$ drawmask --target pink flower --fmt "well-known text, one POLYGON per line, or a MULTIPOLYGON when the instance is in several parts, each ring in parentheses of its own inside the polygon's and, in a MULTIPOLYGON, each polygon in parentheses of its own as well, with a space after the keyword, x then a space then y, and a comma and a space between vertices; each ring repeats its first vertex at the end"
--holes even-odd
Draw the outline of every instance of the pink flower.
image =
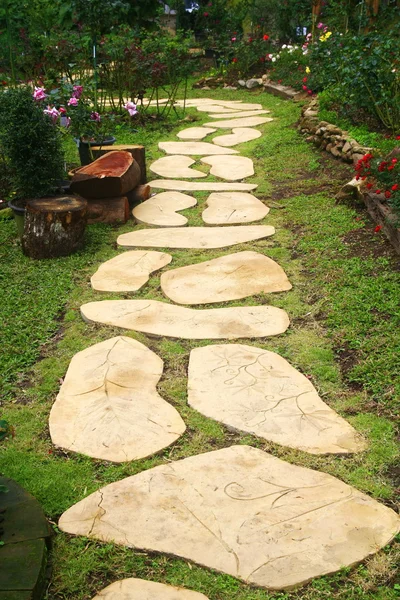
POLYGON ((79 99, 81 96, 83 92, 83 86, 79 85, 75 85, 74 84, 73 89, 72 97, 79 99))
POLYGON ((90 119, 93 121, 101 122, 101 117, 99 113, 95 111, 93 111, 90 116, 90 119))
POLYGON ((323 29, 324 28, 324 24, 321 22, 317 24, 317 28, 319 29, 323 29))
POLYGON ((68 102, 68 106, 77 106, 78 104, 78 99, 75 97, 71 97, 68 102))
POLYGON ((33 96, 34 100, 39 101, 44 99, 47 97, 47 93, 46 95, 43 87, 36 87, 35 85, 35 90, 33 94, 33 96))
POLYGON ((236 37, 232 37, 231 40, 233 42, 235 42, 237 38, 236 37))
POLYGON ((60 115, 60 112, 54 107, 47 106, 47 107, 48 108, 43 110, 44 114, 48 115, 52 119, 53 123, 55 123, 60 115))
POLYGON ((138 113, 136 105, 133 102, 129 101, 125 104, 124 108, 129 112, 129 113, 131 117, 137 114, 138 113))

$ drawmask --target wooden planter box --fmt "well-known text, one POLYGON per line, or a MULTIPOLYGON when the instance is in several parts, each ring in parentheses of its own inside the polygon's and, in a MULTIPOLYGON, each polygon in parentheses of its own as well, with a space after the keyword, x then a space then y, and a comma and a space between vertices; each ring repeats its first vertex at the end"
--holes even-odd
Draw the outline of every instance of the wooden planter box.
POLYGON ((400 256, 400 217, 397 216, 386 203, 382 202, 383 194, 376 194, 367 192, 362 196, 368 212, 376 223, 381 226, 384 233, 395 249, 395 250, 400 256))

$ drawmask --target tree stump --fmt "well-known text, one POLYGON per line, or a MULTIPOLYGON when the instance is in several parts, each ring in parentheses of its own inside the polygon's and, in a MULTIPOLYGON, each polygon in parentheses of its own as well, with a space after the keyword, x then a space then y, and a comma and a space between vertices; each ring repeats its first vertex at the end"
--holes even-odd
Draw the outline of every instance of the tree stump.
POLYGON ((93 154, 94 160, 105 154, 112 151, 124 151, 129 152, 136 161, 140 167, 141 175, 139 183, 142 184, 147 184, 146 165, 145 150, 144 146, 131 144, 117 145, 114 144, 113 146, 93 146, 91 150, 93 154))
POLYGON ((127 195, 129 203, 132 206, 145 201, 145 200, 149 199, 151 194, 151 190, 150 185, 146 184, 144 185, 140 185, 130 191, 127 195))
POLYGON ((109 223, 113 224, 118 223, 126 223, 129 218, 129 204, 127 196, 121 196, 123 197, 107 198, 92 200, 88 200, 88 207, 87 212, 88 220, 88 224, 99 223, 109 223))
POLYGON ((23 251, 26 256, 37 259, 67 256, 82 247, 85 228, 87 221, 87 200, 67 196, 28 201, 26 207, 24 229, 22 244, 23 251))

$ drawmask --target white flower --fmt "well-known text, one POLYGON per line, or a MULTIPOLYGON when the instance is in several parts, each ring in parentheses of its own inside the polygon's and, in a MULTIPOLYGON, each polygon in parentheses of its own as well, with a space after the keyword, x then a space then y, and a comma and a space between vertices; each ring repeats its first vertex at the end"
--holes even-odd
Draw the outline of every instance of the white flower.
POLYGON ((282 47, 282 49, 286 49, 288 47, 284 44, 282 47))
POLYGON ((271 60, 273 62, 277 61, 276 60, 276 57, 272 57, 271 60))

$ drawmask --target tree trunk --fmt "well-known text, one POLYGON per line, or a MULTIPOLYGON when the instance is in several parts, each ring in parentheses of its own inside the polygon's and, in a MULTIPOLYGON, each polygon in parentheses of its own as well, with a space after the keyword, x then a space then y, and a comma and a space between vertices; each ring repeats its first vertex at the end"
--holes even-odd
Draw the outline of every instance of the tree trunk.
POLYGON ((107 147, 103 146, 93 146, 92 149, 93 157, 96 159, 111 151, 126 151, 130 153, 139 165, 141 172, 141 177, 139 183, 143 184, 147 183, 146 167, 145 148, 141 145, 128 144, 124 145, 115 145, 107 147))
POLYGON ((135 205, 144 201, 150 198, 151 192, 150 185, 146 184, 147 185, 140 185, 135 188, 127 194, 128 200, 130 205, 135 205))
POLYGON ((69 255, 83 246, 85 228, 87 220, 87 204, 86 200, 69 196, 28 201, 26 206, 24 230, 22 241, 22 248, 25 255, 35 259, 60 257, 69 255))
POLYGON ((88 224, 97 223, 126 223, 129 217, 129 207, 128 198, 125 196, 93 200, 88 200, 88 224))

